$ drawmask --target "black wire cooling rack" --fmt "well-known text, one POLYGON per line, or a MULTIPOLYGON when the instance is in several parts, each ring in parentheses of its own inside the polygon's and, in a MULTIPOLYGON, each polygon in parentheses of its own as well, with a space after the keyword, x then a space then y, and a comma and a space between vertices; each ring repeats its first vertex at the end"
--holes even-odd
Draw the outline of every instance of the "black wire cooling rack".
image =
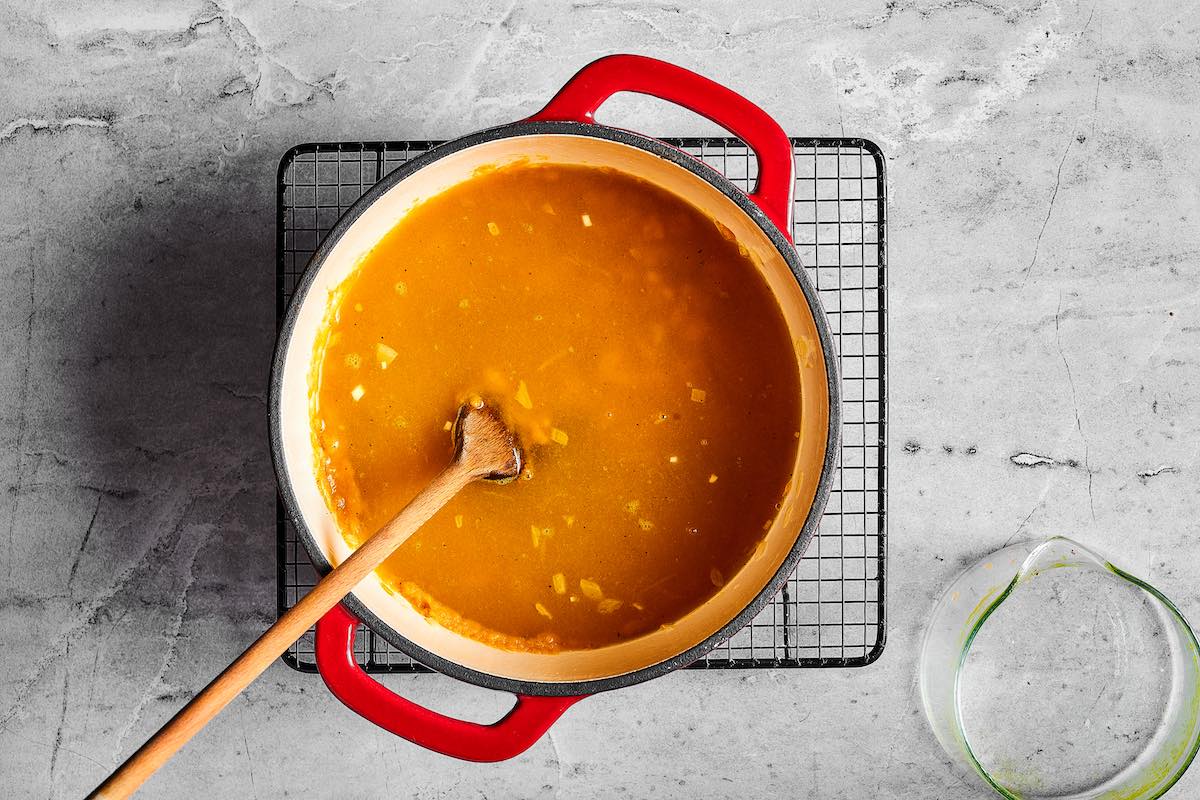
MULTIPOLYGON (((838 346, 842 379, 842 444, 835 481, 817 536, 781 591, 748 626, 693 665, 697 668, 846 667, 868 665, 881 654, 885 639, 886 494, 886 278, 884 157, 873 143, 854 138, 792 139, 796 172, 793 236, 799 255, 816 283, 838 346)), ((408 160, 438 145, 434 141, 309 144, 299 146, 286 153, 278 170, 277 317, 281 321, 298 280, 318 244, 348 207, 377 181, 408 160)), ((279 613, 289 608, 314 585, 317 576, 281 504, 277 501, 279 613)), ((729 138, 664 139, 721 171, 742 189, 756 178, 756 159, 740 140, 729 138)), ((358 662, 371 672, 428 672, 364 626, 356 640, 358 662)), ((301 671, 316 671, 311 629, 282 656, 287 664, 301 671)))

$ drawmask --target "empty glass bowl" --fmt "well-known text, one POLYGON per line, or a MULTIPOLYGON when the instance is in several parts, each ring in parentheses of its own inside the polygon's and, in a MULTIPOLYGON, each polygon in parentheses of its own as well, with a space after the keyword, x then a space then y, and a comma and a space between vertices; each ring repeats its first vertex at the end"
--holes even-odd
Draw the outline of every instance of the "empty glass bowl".
POLYGON ((920 682, 926 716, 944 749, 964 769, 975 773, 1001 796, 1014 799, 1125 800, 1160 797, 1181 777, 1200 747, 1200 646, 1183 616, 1162 593, 1069 539, 1058 537, 1004 548, 965 570, 937 602, 922 646, 920 682))

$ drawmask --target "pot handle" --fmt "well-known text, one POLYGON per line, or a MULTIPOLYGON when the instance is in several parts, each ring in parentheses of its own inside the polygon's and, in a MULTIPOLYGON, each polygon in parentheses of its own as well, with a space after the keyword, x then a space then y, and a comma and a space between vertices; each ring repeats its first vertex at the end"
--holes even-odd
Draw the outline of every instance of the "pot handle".
POLYGON ((332 693, 350 709, 379 726, 420 746, 456 758, 479 762, 495 762, 513 758, 531 747, 570 706, 583 698, 579 696, 555 697, 517 695, 514 707, 499 721, 486 725, 450 718, 402 698, 368 676, 357 663, 354 656, 354 645, 358 620, 339 603, 317 623, 315 653, 319 672, 332 693))
POLYGON ((537 113, 526 121, 572 121, 595 123, 594 113, 614 93, 626 91, 650 95, 682 106, 707 118, 738 136, 752 149, 758 159, 759 173, 755 189, 749 196, 790 241, 794 168, 791 142, 778 123, 759 107, 735 92, 709 79, 676 65, 644 56, 620 54, 601 58, 585 66, 537 113))

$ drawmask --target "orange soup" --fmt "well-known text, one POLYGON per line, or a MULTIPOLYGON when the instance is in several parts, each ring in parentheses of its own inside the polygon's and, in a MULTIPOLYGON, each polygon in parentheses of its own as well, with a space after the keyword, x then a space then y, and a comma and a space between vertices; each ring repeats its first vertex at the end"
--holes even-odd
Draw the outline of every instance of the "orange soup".
POLYGON ((437 623, 497 647, 540 652, 601 647, 669 625, 710 598, 755 552, 775 516, 794 466, 800 427, 800 389, 796 357, 782 313, 748 254, 722 226, 683 199, 634 176, 607 168, 523 163, 486 171, 427 200, 406 215, 333 294, 311 377, 311 414, 324 492, 345 537, 355 545, 379 528, 448 462, 452 447, 450 424, 461 401, 476 393, 494 399, 520 432, 528 467, 509 485, 470 485, 396 552, 379 571, 383 581, 437 623))

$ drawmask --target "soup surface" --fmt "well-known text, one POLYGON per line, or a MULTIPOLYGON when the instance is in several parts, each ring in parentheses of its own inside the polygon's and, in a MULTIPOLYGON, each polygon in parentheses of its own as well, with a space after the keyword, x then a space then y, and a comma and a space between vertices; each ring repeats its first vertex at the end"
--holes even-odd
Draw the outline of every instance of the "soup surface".
POLYGON ((756 267, 727 230, 685 200, 631 175, 605 168, 522 163, 486 171, 422 203, 403 218, 333 295, 311 378, 313 428, 326 498, 347 540, 356 545, 380 527, 448 462, 452 447, 450 423, 461 401, 476 393, 493 399, 521 433, 528 469, 510 485, 470 485, 394 554, 379 572, 387 584, 435 621, 472 638, 509 649, 544 652, 601 647, 669 625, 713 596, 759 547, 792 475, 801 423, 797 358, 782 314, 756 267))

